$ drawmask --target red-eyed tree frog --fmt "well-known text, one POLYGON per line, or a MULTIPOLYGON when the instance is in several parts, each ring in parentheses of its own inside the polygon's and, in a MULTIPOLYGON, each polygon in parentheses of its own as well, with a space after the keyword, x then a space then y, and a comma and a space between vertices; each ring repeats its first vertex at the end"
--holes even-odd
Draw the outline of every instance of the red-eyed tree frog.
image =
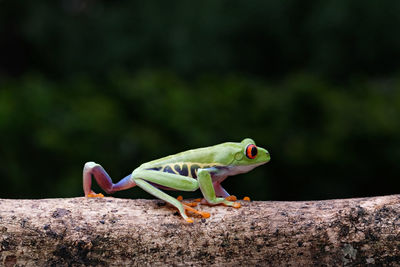
POLYGON ((140 166, 131 173, 116 184, 113 183, 110 177, 107 173, 100 165, 93 162, 88 162, 84 165, 83 174, 83 188, 86 197, 103 197, 103 194, 97 194, 90 189, 93 176, 102 189, 109 194, 136 186, 138 186, 152 195, 167 202, 176 207, 181 215, 187 222, 191 223, 194 221, 186 215, 185 210, 200 214, 204 217, 209 217, 208 213, 198 211, 182 203, 177 199, 161 191, 160 189, 168 190, 193 191, 200 189, 204 197, 204 203, 212 205, 221 204, 238 208, 240 207, 240 203, 234 202, 237 198, 229 195, 225 189, 221 186, 221 182, 229 176, 235 175, 248 172, 256 167, 266 163, 270 160, 270 154, 266 149, 256 146, 252 139, 246 138, 241 143, 228 142, 213 146, 190 150, 145 163, 140 166))

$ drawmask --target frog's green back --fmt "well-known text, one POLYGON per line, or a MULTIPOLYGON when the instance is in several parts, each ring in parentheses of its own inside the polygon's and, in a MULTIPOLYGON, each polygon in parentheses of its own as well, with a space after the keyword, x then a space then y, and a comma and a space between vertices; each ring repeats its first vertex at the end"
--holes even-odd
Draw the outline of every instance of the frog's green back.
POLYGON ((142 164, 139 168, 153 168, 172 164, 187 163, 195 163, 203 165, 220 166, 233 166, 252 165, 269 162, 270 158, 268 151, 262 148, 258 147, 258 155, 253 158, 246 157, 246 148, 250 145, 256 145, 252 139, 247 138, 240 142, 228 142, 208 147, 195 149, 190 150, 169 156, 142 164))
POLYGON ((172 155, 142 164, 139 168, 145 168, 162 166, 167 164, 176 163, 198 163, 205 164, 228 165, 233 162, 235 153, 239 152, 241 150, 240 143, 224 143, 218 145, 190 150, 172 155))

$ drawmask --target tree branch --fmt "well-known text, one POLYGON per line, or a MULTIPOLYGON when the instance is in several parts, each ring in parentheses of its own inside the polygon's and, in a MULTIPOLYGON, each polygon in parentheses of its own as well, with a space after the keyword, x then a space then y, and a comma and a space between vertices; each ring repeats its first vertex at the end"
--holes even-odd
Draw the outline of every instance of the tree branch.
POLYGON ((0 265, 10 266, 17 265, 45 266, 50 265, 162 265, 166 264, 175 265, 295 265, 396 265, 400 260, 400 195, 353 199, 297 202, 242 202, 242 208, 238 209, 222 206, 210 207, 200 205, 199 209, 210 212, 212 216, 208 219, 196 218, 194 224, 188 224, 169 206, 158 200, 137 200, 112 198, 94 199, 76 198, 58 199, 21 200, 0 199, 0 265))

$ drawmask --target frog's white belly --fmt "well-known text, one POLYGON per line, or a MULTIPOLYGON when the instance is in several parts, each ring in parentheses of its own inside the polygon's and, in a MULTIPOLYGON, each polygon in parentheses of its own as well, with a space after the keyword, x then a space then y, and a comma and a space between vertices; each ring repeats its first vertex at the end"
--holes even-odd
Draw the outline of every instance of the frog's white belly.
POLYGON ((213 183, 217 182, 221 182, 229 176, 238 175, 236 174, 246 173, 259 166, 266 163, 258 163, 260 164, 247 165, 235 166, 217 167, 218 171, 216 172, 211 173, 213 183))

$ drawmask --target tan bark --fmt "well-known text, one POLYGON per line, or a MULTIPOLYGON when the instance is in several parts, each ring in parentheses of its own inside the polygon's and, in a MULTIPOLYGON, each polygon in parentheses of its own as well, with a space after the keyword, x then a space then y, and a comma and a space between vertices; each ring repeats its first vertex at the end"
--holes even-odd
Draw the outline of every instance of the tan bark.
POLYGON ((393 196, 321 201, 291 202, 242 202, 242 208, 237 209, 220 206, 215 207, 201 206, 197 208, 211 213, 211 217, 207 219, 195 218, 194 224, 187 224, 172 208, 158 200, 136 200, 111 198, 95 199, 75 198, 63 199, 20 200, 0 199, 0 265, 10 266, 87 265, 167 265, 187 266, 214 265, 218 266, 251 265, 331 266, 350 265, 348 266, 381 265, 400 266, 400 195, 393 196))

